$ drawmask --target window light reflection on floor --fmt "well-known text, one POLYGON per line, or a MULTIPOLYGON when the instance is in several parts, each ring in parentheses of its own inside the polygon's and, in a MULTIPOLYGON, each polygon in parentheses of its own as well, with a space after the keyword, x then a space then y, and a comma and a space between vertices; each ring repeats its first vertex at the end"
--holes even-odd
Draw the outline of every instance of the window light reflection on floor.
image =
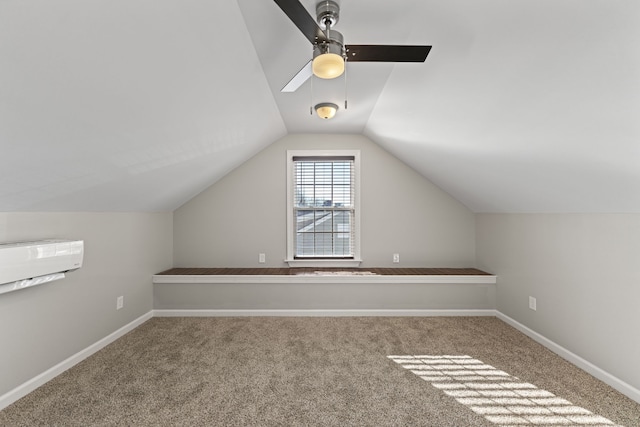
POLYGON ((389 358, 420 377, 435 387, 489 421, 501 427, 544 426, 550 427, 571 426, 610 427, 623 427, 604 417, 599 416, 551 393, 519 379, 467 355, 393 355, 389 358))

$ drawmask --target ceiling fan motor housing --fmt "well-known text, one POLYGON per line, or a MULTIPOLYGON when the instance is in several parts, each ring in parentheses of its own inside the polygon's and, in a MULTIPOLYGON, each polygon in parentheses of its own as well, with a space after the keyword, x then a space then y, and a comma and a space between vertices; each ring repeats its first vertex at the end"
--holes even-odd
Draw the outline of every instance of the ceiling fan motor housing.
POLYGON ((339 32, 334 30, 330 30, 329 40, 325 42, 319 42, 314 45, 313 59, 319 55, 329 53, 333 53, 345 57, 346 53, 344 46, 344 40, 342 34, 339 32))
POLYGON ((318 23, 322 29, 327 29, 327 23, 330 28, 336 25, 339 19, 339 5, 335 1, 331 0, 323 0, 317 4, 316 9, 316 14, 318 23))

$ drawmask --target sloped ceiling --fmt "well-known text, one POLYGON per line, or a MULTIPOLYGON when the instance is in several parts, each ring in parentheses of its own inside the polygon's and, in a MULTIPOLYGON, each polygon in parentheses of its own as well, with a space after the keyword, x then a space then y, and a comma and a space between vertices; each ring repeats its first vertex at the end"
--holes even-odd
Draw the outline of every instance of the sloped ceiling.
POLYGON ((173 210, 263 148, 286 134, 286 129, 261 68, 236 1, 110 0, 57 0, 49 1, 0 1, 0 136, 1 152, 0 211, 13 210, 162 211, 173 210))
MULTIPOLYGON (((439 1, 417 0, 342 0, 338 29, 351 44, 428 44, 434 46, 425 64, 348 63, 347 79, 307 82, 293 94, 279 91, 312 56, 309 43, 272 0, 52 0, 4 0, 0 2, 0 211, 172 211, 272 142, 289 133, 364 134, 477 212, 640 212, 640 3, 636 0, 469 0, 439 1), (332 101, 342 107, 332 121, 322 121, 308 112, 311 104, 332 101)), ((316 1, 302 0, 312 15, 316 1)))

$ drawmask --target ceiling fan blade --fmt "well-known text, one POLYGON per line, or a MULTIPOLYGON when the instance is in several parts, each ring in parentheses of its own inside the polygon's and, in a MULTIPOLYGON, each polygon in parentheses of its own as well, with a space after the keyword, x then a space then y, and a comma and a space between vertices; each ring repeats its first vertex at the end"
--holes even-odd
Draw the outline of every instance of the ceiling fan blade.
POLYGON ((312 44, 318 41, 328 41, 326 36, 322 29, 318 26, 316 22, 307 11, 303 5, 297 0, 274 0, 275 2, 308 39, 312 44))
POLYGON ((431 49, 431 46, 411 45, 346 45, 347 57, 347 61, 352 62, 357 61, 362 62, 367 61, 372 62, 424 62, 431 49))
POLYGON ((299 87, 311 77, 313 73, 312 70, 312 60, 309 60, 307 64, 282 88, 281 92, 292 92, 296 91, 299 87))

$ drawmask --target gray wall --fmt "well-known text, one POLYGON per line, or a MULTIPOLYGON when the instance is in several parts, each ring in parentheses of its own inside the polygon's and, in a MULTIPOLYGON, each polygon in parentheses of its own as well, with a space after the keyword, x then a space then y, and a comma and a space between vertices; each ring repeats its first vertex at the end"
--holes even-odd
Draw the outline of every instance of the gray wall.
POLYGON ((289 135, 264 150, 174 212, 174 267, 282 267, 286 256, 286 151, 317 149, 361 149, 361 248, 364 267, 406 266, 435 267, 473 267, 475 260, 475 221, 471 211, 365 137, 359 135, 289 135), (401 264, 392 264, 392 253, 400 253, 401 264), (266 253, 266 264, 258 264, 258 253, 266 253))
POLYGON ((0 295, 0 396, 91 345, 152 309, 152 274, 172 266, 172 213, 0 213, 0 241, 4 242, 51 238, 81 239, 85 241, 84 266, 77 271, 69 273, 65 279, 47 284, 0 295), (125 307, 116 312, 116 297, 124 295, 125 307))
POLYGON ((493 271, 498 275, 496 309, 640 390, 640 341, 638 337, 640 326, 638 306, 640 302, 640 214, 478 214, 477 219, 477 267, 493 271), (537 311, 528 309, 528 296, 537 298, 537 311))

